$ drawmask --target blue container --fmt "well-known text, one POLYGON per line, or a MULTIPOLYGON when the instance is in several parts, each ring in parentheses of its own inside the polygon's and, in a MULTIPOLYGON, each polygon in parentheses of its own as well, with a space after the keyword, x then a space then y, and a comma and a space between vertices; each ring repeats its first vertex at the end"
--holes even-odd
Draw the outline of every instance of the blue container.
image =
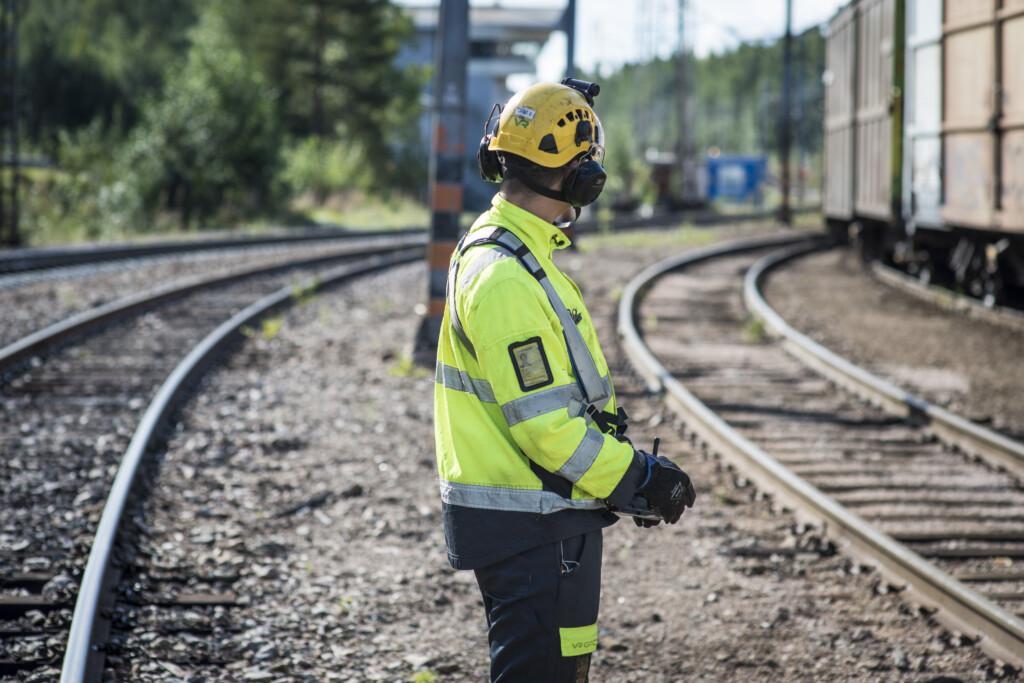
POLYGON ((761 195, 761 187, 765 179, 767 162, 764 156, 721 155, 707 158, 708 200, 722 198, 743 201, 758 201, 761 195))

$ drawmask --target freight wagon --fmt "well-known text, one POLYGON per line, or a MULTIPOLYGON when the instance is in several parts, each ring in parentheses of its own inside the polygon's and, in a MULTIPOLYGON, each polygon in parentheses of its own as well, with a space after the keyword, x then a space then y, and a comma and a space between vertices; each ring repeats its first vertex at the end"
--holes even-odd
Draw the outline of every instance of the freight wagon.
POLYGON ((1009 298, 1020 301, 1024 292, 1024 0, 856 0, 841 9, 829 23, 826 39, 825 106, 825 173, 823 209, 831 231, 857 234, 868 255, 885 258, 923 279, 944 282, 993 304, 1009 298))

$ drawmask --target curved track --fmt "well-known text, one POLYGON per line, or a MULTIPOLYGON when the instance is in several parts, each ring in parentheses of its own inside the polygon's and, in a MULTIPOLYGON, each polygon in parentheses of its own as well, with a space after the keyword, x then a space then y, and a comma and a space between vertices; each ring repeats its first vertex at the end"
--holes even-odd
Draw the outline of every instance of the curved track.
POLYGON ((881 282, 938 307, 1019 331, 1024 332, 1024 311, 1001 306, 989 307, 979 300, 952 291, 944 287, 926 283, 891 266, 875 261, 870 264, 871 273, 881 282))
POLYGON ((799 335, 775 314, 760 295, 760 283, 770 268, 819 244, 791 236, 752 240, 687 253, 652 266, 632 280, 620 303, 619 326, 628 355, 652 391, 659 391, 697 437, 732 463, 737 471, 822 528, 844 552, 879 569, 885 579, 957 633, 977 643, 994 658, 1015 667, 1024 666, 1024 575, 1013 563, 1024 557, 1024 492, 1018 474, 1020 445, 899 391, 799 335), (885 408, 877 407, 836 389, 822 374, 885 408), (951 439, 981 458, 967 456, 938 439, 951 439), (782 342, 765 339, 765 330, 782 335, 782 342))
POLYGON ((121 515, 143 457, 179 399, 219 349, 273 308, 302 300, 311 291, 365 273, 422 256, 422 238, 402 237, 304 259, 209 279, 175 284, 116 303, 110 310, 93 311, 73 323, 65 323, 18 346, 22 351, 6 385, 0 386, 0 435, 6 456, 0 464, 0 478, 7 483, 0 492, 0 508, 11 513, 0 532, 0 629, 5 634, 0 650, 0 677, 14 675, 31 680, 51 680, 70 629, 63 681, 81 681, 87 669, 98 677, 97 646, 104 633, 102 602, 104 591, 110 584, 114 542, 121 515), (75 620, 69 628, 71 604, 75 604, 75 620), (81 591, 76 580, 85 567, 81 591), (54 345, 72 343, 57 352, 54 345))

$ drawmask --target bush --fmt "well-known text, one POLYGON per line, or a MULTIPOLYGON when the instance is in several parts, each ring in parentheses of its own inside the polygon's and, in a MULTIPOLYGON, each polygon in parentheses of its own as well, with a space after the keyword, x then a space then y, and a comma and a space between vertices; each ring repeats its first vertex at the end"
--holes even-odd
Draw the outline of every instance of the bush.
POLYGON ((135 129, 125 154, 148 209, 165 208, 179 212, 183 227, 210 219, 221 208, 247 216, 273 203, 273 181, 279 165, 281 137, 275 110, 275 93, 251 63, 230 40, 217 13, 207 11, 191 33, 192 44, 182 69, 169 75, 162 97, 145 103, 141 124, 135 129))
POLYGON ((58 139, 58 170, 44 169, 28 173, 23 181, 25 234, 31 244, 88 240, 111 240, 133 232, 143 220, 142 203, 137 188, 128 178, 127 170, 114 152, 120 142, 117 135, 105 129, 100 120, 72 133, 61 132, 58 139))
POLYGON ((312 136, 304 139, 294 141, 287 146, 283 154, 284 160, 281 178, 293 195, 312 194, 320 200, 334 191, 354 188, 365 189, 370 183, 370 176, 366 166, 362 161, 363 151, 355 144, 312 136))

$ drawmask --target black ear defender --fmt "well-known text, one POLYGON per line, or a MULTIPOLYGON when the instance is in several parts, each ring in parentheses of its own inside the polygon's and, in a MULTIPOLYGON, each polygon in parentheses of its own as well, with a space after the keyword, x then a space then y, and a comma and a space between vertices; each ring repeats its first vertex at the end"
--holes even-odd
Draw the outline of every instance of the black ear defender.
POLYGON ((589 205, 597 199, 603 190, 607 177, 605 169, 595 160, 587 156, 563 181, 562 190, 566 201, 577 208, 589 205))
MULTIPOLYGON (((602 192, 608 175, 602 165, 588 153, 580 163, 564 180, 562 190, 565 200, 578 209, 594 202, 602 192)), ((565 78, 560 83, 581 93, 590 107, 594 107, 594 100, 599 94, 601 89, 599 84, 572 78, 565 78)), ((577 123, 575 141, 578 146, 584 141, 594 142, 595 132, 590 121, 582 120, 577 123)))
POLYGON ((502 105, 495 103, 484 125, 484 135, 481 139, 477 154, 478 166, 481 178, 486 182, 499 183, 503 180, 503 171, 498 152, 489 149, 490 141, 497 135, 501 112, 502 112, 502 105), (491 122, 497 112, 499 121, 495 121, 492 128, 491 122))

